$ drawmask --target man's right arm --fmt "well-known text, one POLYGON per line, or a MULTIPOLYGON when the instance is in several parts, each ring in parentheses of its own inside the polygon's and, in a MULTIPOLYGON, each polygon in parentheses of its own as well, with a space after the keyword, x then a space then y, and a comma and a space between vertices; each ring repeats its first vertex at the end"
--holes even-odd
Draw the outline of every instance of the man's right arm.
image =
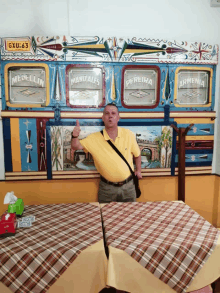
POLYGON ((75 150, 82 150, 83 148, 83 147, 80 142, 78 138, 78 137, 80 133, 80 125, 78 120, 76 120, 76 125, 73 130, 72 135, 71 144, 71 148, 75 150))
POLYGON ((71 148, 75 150, 82 150, 83 148, 83 147, 80 142, 78 138, 72 138, 71 143, 71 148))

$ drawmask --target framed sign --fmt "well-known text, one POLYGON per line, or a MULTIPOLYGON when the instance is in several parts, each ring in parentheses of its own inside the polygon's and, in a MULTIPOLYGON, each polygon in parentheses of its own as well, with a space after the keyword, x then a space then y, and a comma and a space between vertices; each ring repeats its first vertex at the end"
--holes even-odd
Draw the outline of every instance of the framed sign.
POLYGON ((49 105, 49 70, 47 64, 28 64, 24 63, 12 64, 10 63, 5 66, 5 86, 6 100, 7 106, 12 107, 41 107, 49 105))
POLYGON ((158 66, 142 66, 128 65, 123 68, 122 73, 122 105, 127 108, 155 108, 159 103, 159 96, 160 74, 160 70, 158 66))
POLYGON ((66 78, 67 82, 66 85, 67 101, 67 105, 71 107, 99 107, 104 106, 105 102, 105 75, 103 67, 96 66, 82 65, 84 66, 78 65, 68 65, 66 71, 66 78))
POLYGON ((201 68, 181 67, 176 70, 175 79, 175 93, 174 102, 175 106, 180 107, 194 106, 196 107, 200 106, 201 107, 208 107, 211 105, 212 87, 212 80, 213 72, 211 68, 201 68))

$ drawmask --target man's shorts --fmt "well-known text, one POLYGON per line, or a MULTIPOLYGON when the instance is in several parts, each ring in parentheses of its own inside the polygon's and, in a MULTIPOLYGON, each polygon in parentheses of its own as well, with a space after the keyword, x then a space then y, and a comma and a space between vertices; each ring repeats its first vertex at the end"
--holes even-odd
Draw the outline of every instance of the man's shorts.
POLYGON ((133 180, 130 181, 121 186, 117 186, 111 185, 100 180, 99 186, 98 197, 98 201, 101 203, 108 203, 113 201, 118 202, 135 202, 136 200, 136 193, 134 184, 133 180))

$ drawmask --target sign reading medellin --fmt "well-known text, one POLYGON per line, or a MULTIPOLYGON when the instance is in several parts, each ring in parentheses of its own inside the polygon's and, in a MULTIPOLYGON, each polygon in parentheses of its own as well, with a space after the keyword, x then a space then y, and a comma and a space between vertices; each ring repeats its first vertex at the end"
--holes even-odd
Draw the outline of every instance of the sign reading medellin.
POLYGON ((96 107, 101 106, 104 102, 104 75, 102 67, 93 67, 89 66, 89 67, 80 66, 80 67, 69 65, 67 68, 67 105, 77 107, 77 106, 82 107, 96 107))
POLYGON ((48 76, 48 69, 47 65, 43 64, 21 64, 7 64, 5 68, 5 73, 7 77, 5 80, 7 84, 5 88, 6 90, 6 97, 7 105, 13 107, 24 107, 37 107, 46 106, 49 101, 49 85, 47 84, 48 76))
POLYGON ((35 71, 30 69, 20 69, 19 71, 17 70, 15 71, 11 70, 10 73, 11 80, 10 81, 11 86, 22 86, 26 83, 28 87, 31 83, 43 88, 44 86, 45 88, 45 72, 43 68, 43 70, 37 69, 35 71))

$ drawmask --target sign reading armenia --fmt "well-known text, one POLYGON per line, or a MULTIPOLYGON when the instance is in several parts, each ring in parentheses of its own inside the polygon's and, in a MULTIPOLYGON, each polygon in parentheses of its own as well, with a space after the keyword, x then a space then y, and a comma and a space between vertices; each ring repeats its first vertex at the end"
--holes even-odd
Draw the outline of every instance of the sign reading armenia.
POLYGON ((207 69, 207 71, 201 70, 189 71, 191 70, 186 70, 182 71, 182 69, 178 74, 178 84, 179 88, 185 88, 183 87, 190 88, 188 87, 195 88, 207 88, 210 77, 210 73, 207 69))
POLYGON ((179 86, 181 87, 188 84, 196 84, 200 86, 205 87, 205 81, 201 79, 195 78, 187 78, 182 80, 181 79, 179 86))

